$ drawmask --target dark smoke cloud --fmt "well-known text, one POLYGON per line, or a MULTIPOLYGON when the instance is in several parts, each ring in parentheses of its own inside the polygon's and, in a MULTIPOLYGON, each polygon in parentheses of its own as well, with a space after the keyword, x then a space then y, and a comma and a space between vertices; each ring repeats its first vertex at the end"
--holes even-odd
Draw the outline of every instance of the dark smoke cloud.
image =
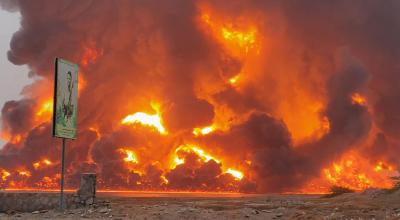
POLYGON ((202 127, 211 124, 214 114, 212 105, 204 100, 200 100, 195 98, 186 100, 171 104, 171 105, 162 116, 167 123, 166 124, 167 129, 174 131, 185 129, 189 129, 195 127, 202 127), (190 111, 190 114, 187 112, 190 111))
POLYGON ((232 157, 239 161, 251 160, 251 170, 257 178, 257 184, 259 187, 258 191, 264 191, 279 190, 293 184, 290 179, 294 179, 298 164, 303 159, 297 158, 293 151, 289 132, 283 122, 275 119, 265 113, 255 112, 250 115, 247 121, 239 125, 232 127, 228 133, 215 134, 205 138, 207 143, 210 141, 212 145, 222 146, 224 151, 229 152, 232 157))
POLYGON ((222 146, 225 151, 238 161, 248 160, 252 161, 250 169, 255 173, 260 191, 286 191, 294 190, 311 178, 319 175, 321 168, 328 165, 366 136, 370 130, 371 122, 370 116, 366 107, 351 102, 351 94, 361 91, 370 77, 361 64, 345 54, 342 61, 338 65, 338 72, 332 76, 327 85, 329 100, 325 114, 328 118, 330 123, 330 132, 318 142, 294 148, 291 139, 290 134, 284 123, 266 114, 258 112, 252 113, 246 121, 234 127, 227 133, 218 133, 205 137, 206 143, 211 145, 222 146))
POLYGON ((400 93, 398 76, 399 72, 399 68, 397 64, 400 54, 400 42, 397 40, 400 36, 400 16, 397 12, 400 8, 400 3, 394 0, 385 2, 384 4, 374 1, 338 1, 334 2, 316 1, 309 0, 300 2, 292 1, 287 1, 283 4, 285 13, 288 22, 293 24, 288 31, 296 37, 311 50, 321 53, 326 53, 323 51, 332 51, 341 46, 346 46, 360 60, 371 75, 371 80, 368 87, 376 100, 373 106, 376 120, 375 121, 384 132, 392 138, 398 139, 395 134, 399 132, 399 119, 396 114, 400 108, 397 100, 400 93))
POLYGON ((33 109, 35 105, 35 101, 28 99, 24 99, 19 101, 9 101, 5 103, 1 111, 2 115, 2 127, 3 131, 7 131, 12 135, 23 134, 31 129, 33 122, 34 116, 33 109))
MULTIPOLYGON (((86 83, 81 92, 79 102, 79 140, 68 142, 67 161, 69 184, 76 185, 80 172, 99 172, 100 186, 139 189, 212 190, 272 191, 277 192, 299 189, 311 179, 320 175, 321 168, 330 164, 350 149, 354 149, 370 135, 376 135, 375 143, 362 148, 365 155, 396 161, 391 155, 399 152, 400 106, 399 54, 400 50, 400 2, 395 0, 382 2, 370 1, 259 1, 205 2, 223 18, 248 18, 257 24, 263 47, 258 62, 246 65, 246 60, 231 55, 223 46, 203 31, 196 22, 200 12, 197 1, 180 0, 162 1, 127 1, 85 0, 77 2, 70 0, 54 1, 0 0, 2 9, 21 12, 21 27, 11 39, 8 60, 17 65, 27 64, 31 70, 31 76, 39 76, 51 81, 53 76, 54 57, 62 57, 80 64, 80 71, 86 83), (329 120, 330 130, 323 137, 295 146, 289 127, 277 112, 281 103, 289 102, 302 92, 319 98, 325 101, 321 114, 329 120), (188 139, 204 144, 208 151, 223 155, 225 160, 249 172, 243 180, 237 181, 230 175, 222 172, 222 165, 213 160, 200 162, 195 154, 184 155, 186 163, 165 171, 164 166, 171 153, 188 139), (163 136, 153 129, 141 126, 122 126, 119 122, 128 114, 140 111, 153 112, 152 100, 161 104, 163 122, 170 135, 163 136), (194 139, 190 129, 211 124, 217 110, 216 105, 221 105, 235 113, 238 120, 226 131, 217 131, 211 135, 194 139), (229 85, 213 88, 211 94, 206 94, 208 87, 199 85, 198 80, 203 78, 204 84, 220 85, 245 68, 251 69, 245 83, 238 89, 229 85), (130 170, 123 161, 124 155, 117 150, 122 147, 133 149, 143 164, 138 165, 143 173, 130 170), (83 65, 81 60, 89 48, 100 53, 89 65, 83 65), (368 97, 368 107, 352 102, 351 96, 354 92, 368 97), (377 127, 378 135, 371 131, 372 124, 377 127), (167 186, 163 179, 163 175, 169 180, 167 186)), ((53 95, 36 89, 50 86, 36 81, 37 85, 27 88, 23 100, 7 102, 2 109, 2 133, 22 136, 22 142, 8 143, 0 152, 0 167, 11 170, 22 164, 32 172, 31 184, 36 183, 46 175, 57 174, 59 164, 46 168, 45 172, 34 171, 32 163, 45 157, 58 162, 60 141, 51 138, 51 123, 36 122, 37 96, 53 95)))
POLYGON ((369 75, 360 63, 347 55, 345 55, 343 60, 340 64, 338 71, 330 80, 328 86, 329 101, 327 107, 326 112, 330 125, 330 132, 319 141, 304 147, 306 153, 310 155, 311 167, 308 167, 307 172, 312 175, 317 175, 321 168, 328 165, 351 148, 355 148, 357 144, 367 136, 371 127, 371 117, 366 107, 352 101, 351 96, 354 92, 358 92, 363 90, 368 80, 369 75))
POLYGON ((372 144, 364 147, 361 150, 362 154, 371 161, 371 162, 376 164, 377 162, 382 161, 386 161, 396 166, 399 166, 399 161, 397 157, 397 156, 400 152, 400 146, 398 141, 394 141, 389 138, 387 138, 385 134, 380 132, 381 133, 377 133, 372 144))
POLYGON ((257 92, 252 89, 253 88, 249 88, 245 91, 241 93, 241 92, 236 91, 233 87, 229 87, 224 90, 220 92, 215 95, 215 100, 223 104, 228 106, 236 112, 240 114, 246 113, 254 109, 263 110, 264 110, 264 108, 262 104, 256 99, 254 94, 257 92))

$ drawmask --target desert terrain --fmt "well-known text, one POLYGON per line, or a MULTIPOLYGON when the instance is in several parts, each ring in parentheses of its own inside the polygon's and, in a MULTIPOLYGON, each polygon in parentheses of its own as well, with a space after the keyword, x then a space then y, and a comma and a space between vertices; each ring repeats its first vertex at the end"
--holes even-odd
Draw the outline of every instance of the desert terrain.
MULTIPOLYGON (((62 211, 55 209, 48 209, 23 212, 16 210, 5 210, 0 215, 0 219, 128 219, 212 219, 400 219, 400 191, 391 192, 375 189, 371 189, 358 193, 347 193, 329 198, 325 195, 293 195, 269 194, 205 193, 161 193, 139 192, 102 192, 98 193, 96 204, 84 207, 70 207, 62 211)), ((49 195, 55 198, 59 195, 54 192, 49 195)))

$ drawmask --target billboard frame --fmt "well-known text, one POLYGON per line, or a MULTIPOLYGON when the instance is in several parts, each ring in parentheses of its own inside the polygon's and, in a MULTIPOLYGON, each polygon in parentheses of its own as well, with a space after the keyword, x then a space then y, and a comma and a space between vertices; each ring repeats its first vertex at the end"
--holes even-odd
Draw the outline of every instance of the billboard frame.
MULTIPOLYGON (((71 62, 67 60, 57 57, 55 60, 55 66, 54 85, 53 106, 53 116, 52 129, 52 133, 53 137, 61 138, 74 139, 75 141, 77 134, 77 126, 76 124, 74 128, 75 130, 75 136, 65 136, 58 134, 56 130, 57 116, 57 107, 58 95, 57 91, 59 84, 58 86, 59 70, 59 62, 65 63, 66 64, 72 66, 76 72, 76 93, 78 93, 78 79, 79 69, 78 65, 71 62)), ((76 101, 76 112, 77 110, 78 108, 77 103, 78 105, 77 99, 76 101)), ((75 113, 77 118, 77 111, 76 113, 75 111, 75 113)), ((78 96, 78 94, 75 95, 78 96)))

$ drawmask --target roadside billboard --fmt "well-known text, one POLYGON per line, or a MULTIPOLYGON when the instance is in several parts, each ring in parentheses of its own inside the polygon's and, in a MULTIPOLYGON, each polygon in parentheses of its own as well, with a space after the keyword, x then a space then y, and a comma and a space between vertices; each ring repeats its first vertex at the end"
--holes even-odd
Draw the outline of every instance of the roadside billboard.
POLYGON ((77 129, 77 113, 78 91, 78 65, 65 60, 60 58, 56 58, 55 73, 54 103, 53 110, 53 136, 61 138, 76 139, 77 129))

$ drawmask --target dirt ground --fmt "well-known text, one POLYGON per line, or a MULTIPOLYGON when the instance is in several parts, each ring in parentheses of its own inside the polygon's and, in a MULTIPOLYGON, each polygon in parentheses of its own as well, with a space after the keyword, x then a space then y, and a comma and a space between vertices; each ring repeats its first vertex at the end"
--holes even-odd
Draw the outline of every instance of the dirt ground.
POLYGON ((96 205, 84 208, 70 209, 64 211, 52 210, 39 210, 27 213, 21 213, 10 210, 5 213, 0 213, 0 219, 98 219, 172 219, 230 219, 349 219, 400 219, 400 192, 390 193, 375 190, 371 190, 363 193, 350 193, 330 198, 325 198, 320 195, 260 195, 226 194, 180 193, 165 194, 161 193, 146 194, 136 193, 99 193, 96 205))

